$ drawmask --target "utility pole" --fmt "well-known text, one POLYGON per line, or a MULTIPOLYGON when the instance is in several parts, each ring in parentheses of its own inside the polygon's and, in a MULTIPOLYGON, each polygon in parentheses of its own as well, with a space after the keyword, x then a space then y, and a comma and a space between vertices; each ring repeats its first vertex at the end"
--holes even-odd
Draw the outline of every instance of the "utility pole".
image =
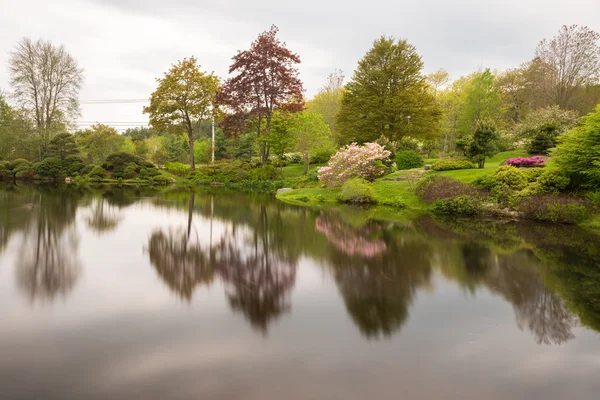
POLYGON ((212 132, 212 163, 214 163, 215 159, 215 126, 214 115, 214 111, 213 109, 212 118, 212 124, 211 122, 212 128, 211 126, 212 132))

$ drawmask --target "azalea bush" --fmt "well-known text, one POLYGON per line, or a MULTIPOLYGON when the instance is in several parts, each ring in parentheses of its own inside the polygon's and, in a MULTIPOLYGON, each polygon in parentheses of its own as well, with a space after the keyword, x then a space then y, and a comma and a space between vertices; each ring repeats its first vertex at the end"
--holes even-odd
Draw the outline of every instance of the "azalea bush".
POLYGON ((504 165, 508 165, 513 166, 519 168, 537 168, 545 166, 546 161, 543 157, 539 156, 533 156, 535 157, 524 158, 522 157, 512 158, 506 161, 505 161, 504 165))
POLYGON ((357 177, 372 181, 379 176, 383 175, 386 168, 382 161, 387 160, 391 155, 390 151, 384 149, 381 145, 374 143, 365 143, 363 146, 353 143, 342 148, 330 158, 327 166, 321 167, 318 171, 318 177, 321 182, 328 186, 340 186, 349 179, 357 177))

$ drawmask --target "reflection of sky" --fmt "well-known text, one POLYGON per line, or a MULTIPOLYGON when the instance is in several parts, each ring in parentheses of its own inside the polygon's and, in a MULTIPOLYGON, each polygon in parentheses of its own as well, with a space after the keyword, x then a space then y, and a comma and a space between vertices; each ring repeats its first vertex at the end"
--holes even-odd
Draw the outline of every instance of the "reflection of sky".
MULTIPOLYGON (((579 327, 573 330, 577 338, 560 346, 537 346, 529 331, 521 331, 516 325, 512 305, 482 287, 473 296, 436 273, 429 288, 418 290, 408 320, 397 335, 377 341, 366 341, 349 316, 333 280, 323 268, 306 258, 300 259, 291 301, 292 311, 271 324, 266 337, 253 330, 246 321, 230 311, 220 281, 197 289, 189 304, 172 294, 151 266, 144 250, 151 232, 155 227, 186 226, 187 210, 156 210, 149 206, 136 204, 121 211, 124 217, 117 230, 105 235, 88 234, 83 217, 86 210, 78 210, 77 229, 81 235, 78 252, 83 266, 81 277, 67 298, 59 298, 50 304, 32 303, 17 292, 13 264, 20 236, 16 234, 0 259, 0 387, 4 388, 3 398, 43 396, 47 400, 75 398, 121 398, 284 399, 329 398, 356 399, 440 398, 449 399, 593 399, 600 390, 600 335, 579 327)), ((203 245, 209 241, 209 221, 196 213, 193 221, 203 245)), ((222 222, 213 222, 213 238, 219 238, 226 228, 222 222)))

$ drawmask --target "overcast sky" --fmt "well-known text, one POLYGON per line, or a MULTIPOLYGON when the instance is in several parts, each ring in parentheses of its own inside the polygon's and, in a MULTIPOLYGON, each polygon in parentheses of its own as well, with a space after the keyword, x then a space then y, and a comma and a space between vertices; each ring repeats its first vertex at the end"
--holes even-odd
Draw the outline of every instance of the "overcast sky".
POLYGON ((141 111, 143 103, 89 104, 101 100, 146 99, 155 87, 155 81, 171 64, 184 57, 196 56, 204 70, 211 71, 224 78, 232 57, 238 49, 246 49, 257 35, 274 24, 280 28, 280 36, 302 59, 300 70, 308 97, 314 95, 332 70, 339 67, 350 78, 357 62, 370 47, 374 39, 383 34, 408 39, 423 57, 426 73, 443 67, 455 78, 481 67, 500 69, 515 66, 531 58, 539 39, 553 36, 563 24, 580 24, 600 32, 600 0, 440 0, 386 1, 308 0, 292 2, 277 0, 0 0, 0 88, 9 91, 7 69, 9 52, 21 37, 50 39, 54 44, 63 44, 85 70, 85 84, 81 94, 82 109, 81 126, 98 121, 123 129, 130 123, 148 121, 141 111))

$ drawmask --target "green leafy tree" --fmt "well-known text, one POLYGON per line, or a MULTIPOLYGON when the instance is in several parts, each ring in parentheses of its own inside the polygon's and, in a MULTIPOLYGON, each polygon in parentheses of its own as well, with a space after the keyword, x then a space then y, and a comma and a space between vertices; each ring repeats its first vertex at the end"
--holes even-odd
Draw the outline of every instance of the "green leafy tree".
POLYGON ((479 121, 473 134, 473 137, 467 150, 467 154, 471 160, 477 163, 479 168, 484 168, 486 157, 490 157, 498 152, 497 141, 498 143, 499 136, 493 123, 486 121, 479 121))
POLYGON ((71 155, 75 155, 79 153, 79 150, 76 143, 73 135, 69 133, 61 133, 54 137, 49 143, 47 152, 45 157, 56 157, 61 159, 59 160, 64 160, 67 156, 71 155))
POLYGON ((574 185, 586 188, 600 188, 600 106, 599 104, 593 112, 582 118, 582 123, 561 137, 556 149, 552 154, 556 164, 563 173, 572 179, 570 180, 574 185))
POLYGON ((304 172, 307 175, 309 167, 311 155, 315 152, 321 150, 331 147, 331 136, 329 127, 323 120, 321 115, 307 112, 303 112, 296 115, 294 123, 291 130, 295 143, 295 150, 301 153, 303 158, 304 172))
POLYGON ((76 140, 82 152, 87 160, 95 164, 102 164, 108 155, 118 151, 122 142, 122 137, 118 134, 117 130, 109 126, 101 124, 97 124, 85 130, 76 133, 76 140))
POLYGON ((150 114, 150 123, 154 129, 161 131, 171 128, 182 129, 187 133, 189 150, 190 166, 191 171, 195 171, 194 152, 194 143, 195 139, 194 128, 200 121, 208 119, 212 115, 215 96, 219 87, 219 79, 215 75, 202 72, 195 58, 191 57, 190 59, 184 59, 171 67, 164 77, 158 79, 158 88, 152 93, 149 106, 144 108, 144 113, 150 114))
POLYGON ((161 149, 165 152, 166 156, 166 161, 173 162, 181 162, 185 159, 186 151, 184 144, 185 139, 182 135, 172 134, 161 136, 161 149))
POLYGON ((122 135, 122 139, 119 151, 128 153, 135 154, 136 147, 135 146, 133 141, 131 137, 123 137, 122 135))
POLYGON ((328 125, 333 137, 339 137, 340 135, 336 127, 335 121, 340 108, 344 91, 344 87, 343 83, 344 79, 344 75, 342 71, 337 69, 329 75, 325 84, 319 91, 306 105, 307 112, 321 114, 324 122, 328 125))
POLYGON ((497 124, 500 117, 500 96, 496 84, 494 75, 488 68, 483 71, 473 74, 470 83, 467 87, 465 101, 459 120, 459 127, 462 134, 467 136, 472 134, 480 121, 487 120, 497 124))
POLYGON ((547 154, 548 150, 556 145, 557 140, 561 134, 577 125, 578 119, 578 115, 576 111, 561 109, 558 105, 554 105, 530 111, 523 119, 522 122, 514 126, 512 130, 516 140, 525 140, 527 149, 530 154, 547 154))
POLYGON ((396 142, 406 136, 422 139, 438 136, 441 112, 432 93, 428 89, 428 85, 422 73, 423 62, 415 47, 404 40, 396 40, 392 38, 381 37, 375 41, 373 47, 360 61, 352 79, 346 86, 337 120, 344 142, 357 142, 362 143, 375 141, 382 136, 396 142))

